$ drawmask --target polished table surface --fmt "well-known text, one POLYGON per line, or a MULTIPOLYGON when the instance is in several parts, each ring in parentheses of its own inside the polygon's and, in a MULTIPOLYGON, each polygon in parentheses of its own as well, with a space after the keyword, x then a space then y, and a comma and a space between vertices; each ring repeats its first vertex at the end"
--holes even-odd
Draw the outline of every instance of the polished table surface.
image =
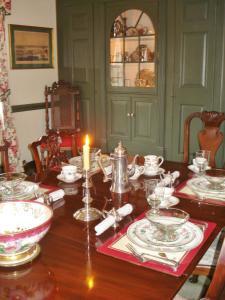
MULTIPOLYGON (((143 190, 132 190, 129 194, 110 194, 110 182, 103 184, 103 176, 100 172, 92 177, 94 183, 91 192, 94 200, 92 206, 109 210, 113 205, 116 209, 128 202, 135 206, 132 214, 124 218, 117 229, 111 228, 97 238, 93 228, 99 221, 86 223, 75 220, 72 213, 83 206, 82 197, 82 179, 72 185, 79 192, 75 195, 65 196, 65 204, 55 209, 53 221, 50 230, 40 243, 41 253, 32 263, 16 268, 0 268, 0 299, 75 299, 138 299, 142 300, 167 299, 172 299, 188 277, 219 231, 221 227, 225 225, 225 206, 218 206, 194 200, 181 199, 177 207, 189 212, 191 217, 196 219, 212 221, 218 224, 214 232, 200 250, 187 269, 184 275, 176 277, 129 263, 97 252, 96 247, 112 236, 136 217, 149 208, 143 190)), ((180 183, 187 178, 189 172, 186 164, 171 162, 167 162, 162 166, 168 171, 180 170, 181 174, 179 178, 180 183)), ((42 182, 49 185, 58 185, 59 183, 56 177, 56 173, 53 172, 42 182)), ((140 181, 147 177, 141 176, 140 181)))

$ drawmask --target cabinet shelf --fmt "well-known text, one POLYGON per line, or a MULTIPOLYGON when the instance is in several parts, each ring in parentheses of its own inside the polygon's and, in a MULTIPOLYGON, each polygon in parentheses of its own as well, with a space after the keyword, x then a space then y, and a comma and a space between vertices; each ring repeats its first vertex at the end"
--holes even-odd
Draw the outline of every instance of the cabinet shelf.
POLYGON ((127 61, 129 62, 125 61, 120 62, 122 61, 111 61, 110 64, 155 64, 155 61, 145 61, 131 62, 127 61))
POLYGON ((155 87, 155 52, 156 36, 153 24, 149 16, 138 10, 130 10, 115 19, 112 27, 110 39, 109 38, 110 46, 109 66, 110 74, 110 82, 112 87, 133 87, 138 88, 143 87, 150 88, 155 87))
POLYGON ((144 35, 132 35, 126 36, 128 35, 120 36, 112 36, 109 38, 114 39, 124 39, 135 38, 139 39, 137 38, 148 37, 155 37, 155 34, 146 34, 144 35))

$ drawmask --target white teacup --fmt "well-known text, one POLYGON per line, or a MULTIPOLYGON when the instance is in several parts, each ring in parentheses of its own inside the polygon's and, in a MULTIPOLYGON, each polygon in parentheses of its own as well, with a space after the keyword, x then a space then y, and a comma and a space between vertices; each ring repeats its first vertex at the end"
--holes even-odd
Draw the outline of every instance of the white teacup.
POLYGON ((63 166, 62 168, 61 175, 67 180, 74 180, 76 178, 77 168, 76 166, 69 165, 67 166, 63 166))
POLYGON ((145 161, 144 166, 145 164, 145 172, 146 174, 155 173, 159 170, 159 168, 162 164, 164 161, 163 157, 161 156, 151 155, 147 155, 145 156, 144 157, 145 161))
POLYGON ((131 180, 137 180, 140 176, 141 175, 144 173, 145 169, 145 167, 143 166, 135 165, 135 173, 130 177, 128 178, 131 180))

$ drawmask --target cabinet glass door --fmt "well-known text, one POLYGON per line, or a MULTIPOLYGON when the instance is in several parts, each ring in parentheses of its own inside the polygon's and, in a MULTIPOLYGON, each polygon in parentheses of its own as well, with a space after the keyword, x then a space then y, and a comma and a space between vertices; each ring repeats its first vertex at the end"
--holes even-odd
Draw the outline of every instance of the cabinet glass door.
POLYGON ((140 10, 135 9, 131 9, 125 11, 114 20, 111 30, 110 45, 110 78, 111 86, 116 87, 135 87, 154 88, 156 84, 155 77, 155 63, 156 41, 155 30, 152 21, 148 15, 140 10))

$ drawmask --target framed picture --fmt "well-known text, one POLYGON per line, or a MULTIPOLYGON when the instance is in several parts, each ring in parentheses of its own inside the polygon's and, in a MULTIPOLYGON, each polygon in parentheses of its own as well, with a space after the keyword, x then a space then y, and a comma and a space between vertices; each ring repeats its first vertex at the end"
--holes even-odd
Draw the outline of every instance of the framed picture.
POLYGON ((48 68, 53 68, 53 45, 52 29, 48 28, 29 26, 18 25, 10 24, 9 27, 10 45, 10 49, 11 69, 25 69, 48 68))

